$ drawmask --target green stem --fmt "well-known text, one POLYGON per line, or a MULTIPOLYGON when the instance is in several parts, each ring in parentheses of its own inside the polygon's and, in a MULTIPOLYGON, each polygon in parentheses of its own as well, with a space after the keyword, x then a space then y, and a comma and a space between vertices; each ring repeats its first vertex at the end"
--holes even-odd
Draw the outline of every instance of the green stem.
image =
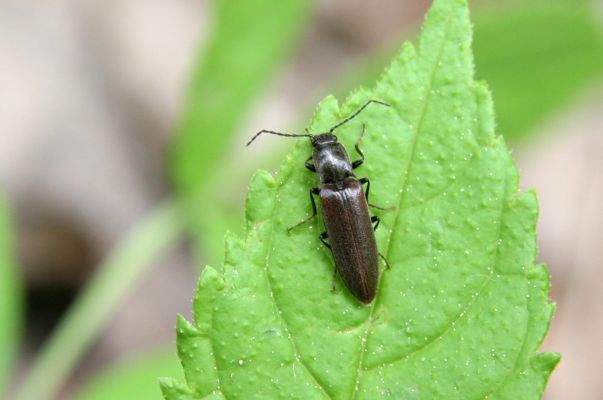
POLYGON ((100 334, 107 324, 126 294, 157 257, 176 243, 183 231, 183 222, 176 202, 168 201, 157 207, 116 246, 98 268, 97 272, 85 290, 79 297, 47 342, 20 386, 15 398, 19 400, 44 400, 54 398, 75 366, 89 347, 100 334))

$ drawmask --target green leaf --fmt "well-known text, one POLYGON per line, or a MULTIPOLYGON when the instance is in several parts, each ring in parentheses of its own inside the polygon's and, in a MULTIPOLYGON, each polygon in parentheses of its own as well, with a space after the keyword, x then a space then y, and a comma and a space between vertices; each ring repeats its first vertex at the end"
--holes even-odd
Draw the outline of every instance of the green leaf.
POLYGON ((216 175, 223 170, 222 166, 216 167, 250 104, 260 91, 276 68, 287 56, 309 13, 311 2, 304 0, 222 0, 215 2, 215 32, 198 65, 194 70, 177 136, 172 145, 170 163, 171 175, 178 193, 184 198, 193 232, 197 240, 197 251, 224 247, 211 245, 211 238, 202 238, 212 232, 212 220, 217 213, 211 211, 212 204, 219 202, 208 189, 216 175))
POLYGON ((351 150, 364 122, 368 129, 361 147, 367 158, 358 175, 371 177, 371 201, 394 210, 381 212, 382 226, 377 232, 378 245, 392 267, 382 271, 377 297, 368 307, 354 299, 338 278, 336 293, 331 293, 332 257, 316 237, 323 229, 319 219, 287 235, 287 229, 310 213, 308 190, 317 184, 315 175, 302 168, 312 146, 301 139, 275 178, 260 170, 251 184, 246 207, 247 227, 244 239, 227 234, 224 268, 206 267, 201 276, 194 304, 195 324, 178 319, 178 348, 187 383, 163 382, 165 398, 303 398, 372 399, 379 398, 430 399, 539 398, 559 355, 536 353, 548 326, 554 307, 548 303, 548 276, 544 267, 534 267, 537 205, 533 191, 518 195, 518 174, 502 139, 494 133, 493 106, 486 85, 474 82, 470 24, 465 0, 436 0, 425 22, 417 48, 407 43, 372 90, 358 90, 340 107, 332 96, 321 103, 309 130, 320 133, 352 113, 369 98, 391 103, 391 109, 372 104, 357 118, 337 130, 338 138, 351 150))
POLYGON ((155 400, 162 399, 161 392, 157 380, 157 376, 163 376, 176 375, 180 373, 180 367, 176 355, 171 352, 162 352, 155 354, 147 354, 111 367, 110 369, 95 376, 81 388, 74 399, 81 400, 130 400, 134 399, 155 400))
POLYGON ((498 4, 491 7, 485 7, 475 15, 475 39, 474 48, 478 77, 486 79, 492 89, 498 121, 498 132, 508 138, 517 138, 529 134, 532 129, 595 82, 603 76, 603 38, 599 20, 593 6, 593 2, 580 0, 538 0, 513 4, 498 4))
POLYGON ((21 328, 22 306, 22 282, 17 274, 16 261, 14 255, 12 231, 12 226, 8 209, 3 199, 0 197, 0 398, 5 391, 7 382, 14 368, 13 363, 15 354, 19 346, 19 336, 21 328))

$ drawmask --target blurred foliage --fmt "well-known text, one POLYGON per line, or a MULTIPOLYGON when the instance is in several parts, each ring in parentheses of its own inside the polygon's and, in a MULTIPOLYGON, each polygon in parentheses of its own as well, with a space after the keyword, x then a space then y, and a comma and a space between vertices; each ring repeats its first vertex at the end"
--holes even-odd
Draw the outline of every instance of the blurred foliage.
POLYGON ((172 248, 181 239, 184 224, 180 210, 173 202, 165 202, 154 209, 122 239, 115 246, 98 267, 93 277, 47 340, 27 373, 15 397, 20 400, 42 400, 53 399, 82 357, 104 329, 132 287, 164 251, 172 248))
MULTIPOLYGON (((215 202, 208 188, 216 171, 227 167, 219 166, 220 159, 230 143, 231 138, 247 109, 275 71, 294 47, 293 43, 304 25, 312 2, 305 0, 226 0, 216 2, 215 27, 214 35, 193 74, 179 130, 172 146, 170 164, 172 177, 178 194, 182 196, 192 225, 194 238, 201 234, 208 238, 213 237, 215 232, 211 230, 211 219, 215 214, 208 210, 215 202)), ((198 255, 213 251, 213 246, 205 247, 203 253, 199 249, 202 243, 197 243, 198 255)))
POLYGON ((8 208, 2 198, 0 198, 0 398, 6 389, 6 384, 14 369, 13 362, 16 351, 19 347, 19 334, 21 329, 22 313, 22 284, 17 273, 14 254, 11 219, 8 208))
POLYGON ((512 139, 529 135, 535 126, 573 98, 603 74, 603 40, 602 33, 591 4, 581 0, 538 0, 485 7, 475 12, 475 35, 473 45, 478 78, 486 80, 493 93, 498 123, 497 132, 512 139))
POLYGON ((74 398, 78 400, 133 400, 137 399, 152 400, 161 400, 162 398, 159 388, 158 377, 165 376, 182 375, 180 364, 173 348, 168 351, 155 354, 148 354, 120 363, 101 373, 85 384, 74 398))

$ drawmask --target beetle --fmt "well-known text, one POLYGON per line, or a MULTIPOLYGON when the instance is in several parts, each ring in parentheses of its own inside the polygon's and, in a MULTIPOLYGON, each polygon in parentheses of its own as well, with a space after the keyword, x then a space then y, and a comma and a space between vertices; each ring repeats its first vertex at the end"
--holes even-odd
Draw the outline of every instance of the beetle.
POLYGON ((309 189, 312 211, 310 216, 288 229, 289 234, 293 229, 310 221, 318 214, 314 196, 319 196, 325 230, 319 237, 323 244, 331 250, 335 261, 335 273, 339 273, 346 286, 357 299, 366 304, 371 303, 376 294, 379 273, 378 256, 387 263, 384 257, 378 252, 374 233, 380 222, 379 216, 370 216, 368 206, 379 208, 368 202, 370 183, 368 178, 358 178, 353 171, 365 162, 365 157, 359 146, 365 131, 365 124, 354 147, 361 159, 351 162, 345 148, 334 134, 335 130, 353 119, 372 103, 389 106, 389 104, 376 100, 369 100, 352 114, 332 127, 326 132, 314 135, 306 130, 306 134, 289 134, 267 130, 261 130, 248 141, 247 147, 261 134, 265 133, 288 137, 308 137, 313 147, 313 154, 305 161, 305 167, 318 175, 320 186, 309 189), (366 190, 363 190, 362 184, 366 184, 366 190))

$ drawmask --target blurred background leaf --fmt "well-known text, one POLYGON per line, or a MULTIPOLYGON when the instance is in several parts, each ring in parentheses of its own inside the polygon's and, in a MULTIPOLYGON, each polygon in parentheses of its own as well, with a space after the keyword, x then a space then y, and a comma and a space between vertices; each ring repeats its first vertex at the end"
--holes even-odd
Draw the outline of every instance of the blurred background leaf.
POLYGON ((218 219, 212 209, 217 200, 213 193, 220 190, 220 185, 215 185, 216 175, 224 169, 220 161, 231 142, 232 137, 249 106, 275 71, 294 47, 294 43, 306 21, 312 2, 305 0, 275 1, 270 0, 229 0, 215 2, 215 30, 213 38, 201 57, 198 66, 194 69, 181 123, 171 149, 171 173, 177 193, 182 196, 191 224, 195 249, 199 258, 207 260, 220 259, 215 249, 221 249, 222 235, 214 227, 217 223, 221 228, 223 218, 227 213, 220 213, 218 219), (204 242, 213 240, 220 240, 211 246, 204 242))
POLYGON ((22 318, 22 283, 17 272, 14 254, 12 225, 9 211, 4 199, 0 196, 0 398, 6 391, 6 384, 15 369, 13 365, 14 358, 20 345, 20 337, 22 318))
POLYGON ((110 367, 96 376, 85 384, 75 397, 76 400, 132 400, 136 399, 153 400, 162 400, 163 398, 159 389, 158 377, 167 376, 182 376, 182 369, 176 355, 176 351, 173 347, 168 350, 143 355, 110 367))
MULTIPOLYGON (((54 330, 28 371, 15 397, 21 400, 40 400, 53 399, 86 352, 106 327, 125 296, 138 281, 154 260, 177 243, 182 236, 183 224, 179 208, 173 202, 168 201, 158 206, 131 231, 106 257, 98 268, 96 273, 71 307, 69 311, 54 330)), ((147 367, 143 364, 139 364, 142 369, 147 367)))
POLYGON ((603 43, 602 32, 591 2, 579 0, 572 1, 558 0, 538 0, 479 8, 475 11, 475 36, 473 45, 478 79, 486 80, 493 93, 498 123, 497 131, 510 140, 529 136, 536 126, 570 101, 603 75, 603 43))

